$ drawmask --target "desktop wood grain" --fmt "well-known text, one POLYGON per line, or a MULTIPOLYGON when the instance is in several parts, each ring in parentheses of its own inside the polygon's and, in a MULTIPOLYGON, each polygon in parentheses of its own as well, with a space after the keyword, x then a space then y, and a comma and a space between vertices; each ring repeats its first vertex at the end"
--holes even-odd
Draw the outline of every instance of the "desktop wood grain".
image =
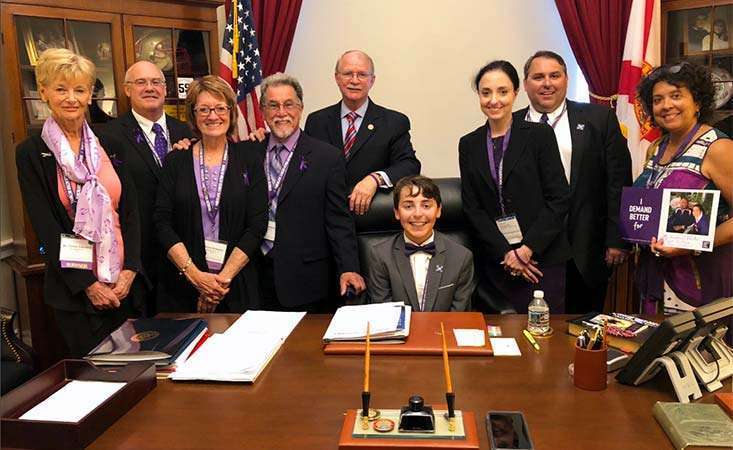
MULTIPOLYGON (((331 316, 309 315, 298 326, 254 385, 215 383, 181 383, 161 380, 153 391, 87 448, 94 450, 109 449, 336 449, 345 410, 359 407, 363 378, 363 356, 323 355, 321 340, 331 316)), ((651 414, 655 401, 676 401, 671 385, 662 376, 640 387, 622 386, 610 376, 607 390, 597 392, 583 391, 574 387, 566 369, 573 356, 573 337, 564 334, 566 317, 556 315, 551 322, 555 335, 539 340, 541 350, 537 353, 521 335, 526 316, 487 316, 487 325, 501 325, 505 336, 517 338, 522 357, 450 357, 457 409, 475 412, 482 449, 489 449, 483 420, 488 410, 523 411, 536 449, 672 449, 671 445, 651 414)), ((445 403, 441 356, 415 356, 373 355, 371 363, 371 405, 376 408, 400 408, 411 394, 421 394, 427 404, 445 403)), ((221 332, 236 319, 235 315, 208 315, 210 330, 221 332)), ((703 402, 713 402, 712 394, 707 394, 703 402)))

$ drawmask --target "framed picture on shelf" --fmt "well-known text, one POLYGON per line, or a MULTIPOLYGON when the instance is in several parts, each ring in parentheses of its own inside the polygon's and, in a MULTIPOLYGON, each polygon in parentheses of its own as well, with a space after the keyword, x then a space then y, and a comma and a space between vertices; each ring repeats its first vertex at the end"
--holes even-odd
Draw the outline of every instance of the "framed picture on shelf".
POLYGON ((62 48, 66 47, 66 41, 64 35, 57 30, 52 28, 39 30, 34 30, 27 26, 23 31, 23 41, 27 55, 31 65, 35 66, 41 53, 50 48, 62 48))
MULTIPOLYGON (((29 99, 25 100, 28 113, 29 124, 32 126, 42 125, 47 118, 51 116, 51 112, 46 103, 39 99, 29 99)), ((31 97, 39 97, 38 91, 31 90, 29 93, 31 97)))
POLYGON ((687 11, 680 11, 684 14, 683 31, 684 35, 682 40, 684 49, 683 56, 699 55, 704 54, 710 47, 709 41, 710 37, 712 8, 707 8, 699 8, 687 11))

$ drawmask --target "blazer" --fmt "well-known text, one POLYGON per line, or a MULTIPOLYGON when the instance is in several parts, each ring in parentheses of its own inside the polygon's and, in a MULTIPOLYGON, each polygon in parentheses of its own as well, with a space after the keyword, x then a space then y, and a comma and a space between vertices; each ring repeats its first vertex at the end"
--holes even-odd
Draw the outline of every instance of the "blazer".
MULTIPOLYGON (((631 160, 626 141, 621 132, 617 118, 611 109, 600 105, 567 101, 567 111, 572 143, 570 182, 570 204, 567 222, 568 239, 572 247, 572 256, 579 271, 588 284, 605 283, 612 272, 605 262, 605 249, 609 247, 624 248, 629 246, 620 238, 619 225, 620 200, 622 188, 632 184, 631 160)), ((525 118, 527 108, 519 111, 525 118)))
MULTIPOLYGON (((275 286, 278 300, 282 305, 290 307, 314 303, 328 298, 329 286, 335 282, 331 267, 331 257, 335 261, 336 273, 359 272, 359 265, 354 220, 348 209, 344 160, 340 151, 328 144, 301 133, 295 148, 279 193, 276 214, 276 235, 272 252, 275 286)), ((258 155, 260 163, 263 167, 268 137, 262 142, 245 142, 258 155)))
MULTIPOLYGON (((118 158, 125 163, 134 182, 138 196, 138 207, 141 226, 142 259, 143 269, 149 283, 149 288, 157 283, 157 274, 159 266, 167 262, 164 257, 164 253, 158 241, 153 219, 157 189, 162 169, 157 163, 138 123, 130 110, 118 118, 103 125, 100 129, 100 133, 110 145, 110 150, 116 153, 118 158)), ((189 138, 193 135, 188 125, 166 114, 166 122, 172 144, 184 138, 189 138)))
MULTIPOLYGON (((516 214, 523 236, 523 242, 533 250, 533 258, 541 263, 550 265, 565 262, 571 255, 566 233, 565 220, 568 209, 569 192, 554 133, 548 125, 525 122, 521 113, 514 113, 509 144, 503 159, 503 189, 506 212, 516 214)), ((498 197, 498 190, 490 172, 487 148, 487 124, 460 138, 459 147, 459 164, 462 185, 461 189, 464 214, 478 243, 478 259, 498 264, 512 247, 498 229, 495 220, 502 215, 498 197)))
MULTIPOLYGON (((219 240, 227 242, 225 261, 236 246, 249 257, 250 261, 232 280, 229 292, 222 301, 230 312, 241 312, 258 306, 259 299, 258 278, 254 262, 266 229, 267 219, 267 191, 262 161, 242 143, 230 144, 228 165, 224 177, 220 202, 220 213, 219 240)), ((154 219, 160 244, 165 252, 178 242, 184 244, 194 264, 201 270, 207 270, 200 201, 194 171, 193 151, 181 151, 169 154, 165 160, 158 187, 154 219)), ((194 286, 179 275, 179 270, 170 260, 162 264, 157 292, 157 306, 159 312, 195 312, 198 292, 194 286)))
MULTIPOLYGON (((440 232, 435 231, 434 238, 436 253, 430 260, 426 281, 424 311, 469 311, 471 307, 471 298, 475 288, 473 258, 472 252, 456 243, 440 232)), ((405 242, 403 233, 399 233, 368 249, 367 257, 368 287, 368 296, 371 303, 401 301, 412 306, 415 311, 420 311, 410 259, 405 254, 405 242)))
MULTIPOLYGON (((18 145, 16 152, 16 163, 19 183, 23 201, 40 246, 39 250, 46 263, 44 279, 44 299, 46 304, 58 310, 100 315, 105 313, 94 308, 86 295, 84 290, 98 280, 91 270, 61 268, 59 260, 60 242, 60 234, 73 234, 73 221, 69 216, 58 195, 58 180, 56 159, 38 133, 30 136, 18 145)), ((130 177, 126 165, 120 162, 116 154, 106 151, 120 180, 122 189, 118 212, 124 245, 124 255, 123 268, 137 272, 141 271, 140 248, 140 229, 135 186, 130 177)), ((130 297, 124 301, 136 302, 143 300, 130 297)), ((99 139, 103 149, 108 149, 106 143, 99 139)), ((140 308, 136 303, 133 308, 140 308)))
MULTIPOLYGON (((356 140, 350 150, 346 166, 349 191, 360 181, 370 173, 377 171, 384 171, 394 185, 401 177, 420 173, 421 165, 415 154, 410 138, 410 122, 406 115, 377 105, 370 100, 366 112, 356 136, 356 140)), ((339 103, 309 114, 305 126, 305 133, 342 150, 344 148, 340 113, 341 101, 339 103)))

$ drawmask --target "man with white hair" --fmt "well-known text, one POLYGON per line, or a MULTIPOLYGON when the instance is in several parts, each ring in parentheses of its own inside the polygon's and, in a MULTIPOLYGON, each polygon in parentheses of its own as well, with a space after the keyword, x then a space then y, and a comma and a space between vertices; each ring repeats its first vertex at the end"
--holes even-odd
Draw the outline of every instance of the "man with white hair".
POLYGON ((163 162, 172 145, 182 139, 191 137, 192 133, 188 125, 164 113, 164 105, 166 94, 166 81, 163 73, 157 66, 148 61, 138 61, 126 71, 124 89, 130 101, 131 110, 105 125, 100 131, 108 145, 115 147, 106 149, 110 155, 115 155, 116 159, 125 163, 136 187, 141 228, 141 248, 143 272, 147 279, 146 312, 150 315, 155 315, 155 288, 157 281, 157 269, 165 260, 164 252, 159 246, 154 225, 152 220, 157 188, 163 162))

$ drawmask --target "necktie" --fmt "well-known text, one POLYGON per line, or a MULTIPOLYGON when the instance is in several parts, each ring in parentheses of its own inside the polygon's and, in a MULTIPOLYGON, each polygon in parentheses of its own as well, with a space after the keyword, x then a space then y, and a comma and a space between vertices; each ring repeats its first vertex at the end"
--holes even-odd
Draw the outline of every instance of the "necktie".
MULTIPOLYGON (((270 150, 270 157, 266 159, 269 161, 268 168, 268 175, 270 182, 270 188, 275 192, 270 192, 270 201, 268 215, 268 220, 274 222, 276 218, 277 202, 277 197, 280 187, 275 185, 278 181, 282 172, 285 159, 287 159, 287 148, 283 145, 277 145, 270 150)), ((274 246, 273 241, 263 239, 261 246, 262 253, 266 254, 270 252, 274 246)))
POLYGON ((356 139, 356 134, 355 121, 359 116, 357 113, 353 111, 346 115, 348 123, 346 134, 344 140, 344 145, 343 150, 344 154, 348 159, 349 152, 354 143, 356 139))
POLYGON ((405 245, 405 255, 408 257, 417 252, 424 252, 434 256, 436 252, 435 248, 435 244, 436 243, 432 242, 423 246, 416 245, 406 242, 405 245))
POLYGON ((164 131, 162 127, 159 123, 154 123, 152 129, 155 134, 154 147, 154 151, 158 157, 158 159, 162 165, 163 162, 168 151, 168 143, 164 131))
POLYGON ((549 122, 549 118, 547 114, 543 112, 540 118, 540 122, 546 124, 550 123, 549 122))

